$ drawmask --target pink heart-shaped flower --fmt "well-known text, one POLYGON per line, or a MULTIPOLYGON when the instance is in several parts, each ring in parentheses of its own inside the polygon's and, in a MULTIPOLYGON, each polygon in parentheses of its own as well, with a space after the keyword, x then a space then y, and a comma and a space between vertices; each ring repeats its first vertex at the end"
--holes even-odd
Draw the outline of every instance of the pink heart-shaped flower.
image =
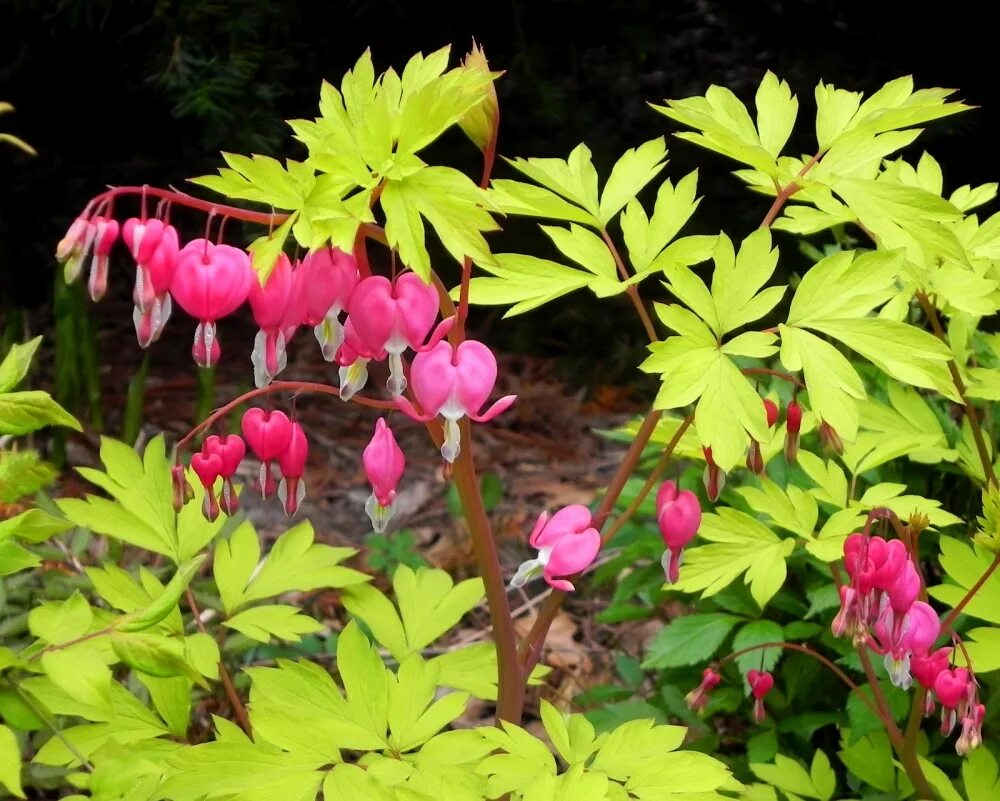
POLYGON ((285 413, 279 410, 268 412, 257 406, 247 410, 242 419, 241 428, 246 442, 262 462, 269 462, 279 458, 288 446, 292 436, 292 423, 285 413))
POLYGON ((203 452, 219 456, 221 463, 220 473, 225 479, 234 475, 245 455, 246 447, 243 439, 239 435, 231 434, 224 438, 214 435, 207 437, 203 445, 203 452))
POLYGON ((191 466, 206 489, 210 490, 220 475, 222 470, 222 459, 216 454, 207 454, 199 452, 194 454, 191 459, 191 466))
POLYGON ((216 245, 204 239, 197 239, 188 243, 179 253, 170 290, 172 295, 185 311, 193 317, 203 322, 215 321, 233 312, 246 300, 255 277, 251 269, 249 256, 243 251, 227 245, 216 245))

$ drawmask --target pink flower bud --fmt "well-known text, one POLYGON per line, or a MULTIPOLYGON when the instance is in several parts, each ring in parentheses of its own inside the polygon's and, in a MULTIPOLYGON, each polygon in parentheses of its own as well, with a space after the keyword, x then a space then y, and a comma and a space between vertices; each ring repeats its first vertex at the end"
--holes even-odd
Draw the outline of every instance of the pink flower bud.
POLYGON ((376 532, 383 532, 393 514, 396 489, 405 468, 405 458, 384 418, 379 418, 376 423, 374 436, 363 452, 362 459, 366 476, 373 489, 372 493, 366 502, 365 509, 376 532))
POLYGON ((703 477, 703 481, 709 501, 716 502, 725 484, 726 476, 725 472, 721 470, 714 461, 711 447, 703 447, 703 453, 706 460, 706 466, 703 477))
POLYGON ((146 348, 161 335, 163 329, 172 312, 172 303, 169 291, 171 287, 179 253, 179 240, 176 228, 167 224, 163 229, 157 246, 146 263, 137 263, 135 286, 133 291, 134 309, 133 318, 140 346, 146 348))
POLYGON ((687 694, 685 700, 688 707, 693 710, 698 711, 704 708, 708 702, 711 691, 718 686, 722 679, 721 675, 711 668, 705 668, 702 675, 702 681, 697 689, 687 694))
POLYGON ((769 428, 773 428, 777 422, 780 410, 778 406, 774 401, 765 398, 762 401, 765 411, 766 421, 769 428))
POLYGON ((688 490, 679 491, 673 481, 667 481, 660 486, 656 499, 657 517, 660 532, 667 549, 661 560, 664 568, 667 583, 675 584, 679 577, 679 569, 682 562, 683 549, 696 534, 701 523, 702 511, 697 496, 688 490))
POLYGON ((176 464, 171 467, 172 497, 172 505, 175 512, 179 513, 183 507, 193 495, 193 490, 185 475, 185 470, 183 464, 176 464))
POLYGON ((221 463, 219 474, 223 479, 223 487, 219 495, 219 501, 223 510, 230 516, 236 513, 239 505, 238 498, 232 483, 232 479, 245 455, 246 447, 242 438, 234 433, 224 438, 214 435, 207 437, 203 445, 203 453, 218 455, 221 463))
POLYGON ((974 704, 962 718, 962 732, 956 743, 956 753, 960 756, 964 756, 970 751, 979 747, 982 743, 982 725, 985 717, 986 707, 982 704, 974 704))
POLYGON ((289 327, 285 315, 292 300, 295 280, 289 258, 282 252, 263 287, 256 276, 251 283, 248 296, 254 319, 260 329, 256 335, 251 360, 254 367, 255 384, 258 388, 268 385, 287 364, 285 328, 289 327))
POLYGON ((56 259, 64 264, 64 280, 68 283, 75 281, 80 274, 84 261, 89 253, 97 232, 96 225, 86 218, 81 216, 76 218, 62 239, 57 245, 56 254, 56 259))
POLYGON ((796 461, 799 443, 800 433, 802 418, 802 410, 797 401, 793 400, 788 405, 786 411, 786 429, 785 452, 786 461, 793 463, 796 461))
POLYGON ((923 687, 929 690, 933 690, 938 675, 943 671, 947 670, 950 660, 951 649, 946 646, 929 653, 915 655, 911 660, 911 673, 923 687))
POLYGON ((823 448, 839 455, 843 454, 844 447, 841 439, 835 429, 826 422, 824 420, 819 427, 819 434, 821 442, 823 448))
POLYGON ((288 447, 292 436, 292 424, 287 415, 280 411, 266 412, 257 406, 247 410, 242 419, 241 427, 245 441, 261 461, 261 466, 257 486, 264 498, 275 493, 276 485, 271 470, 271 464, 281 456, 288 447))
POLYGON ((538 558, 522 563, 511 582, 511 586, 520 587, 528 581, 542 575, 546 582, 555 589, 567 592, 574 590, 573 584, 566 579, 583 571, 593 563, 601 546, 601 535, 592 525, 591 513, 584 505, 572 505, 563 508, 550 517, 544 511, 539 517, 529 538, 529 544, 539 550, 538 558))
POLYGON ((376 275, 365 278, 356 286, 350 298, 349 313, 359 336, 373 352, 384 350, 389 354, 390 377, 387 386, 394 396, 400 395, 406 387, 406 380, 403 374, 401 354, 408 347, 420 352, 434 348, 450 329, 453 320, 442 321, 427 345, 422 344, 431 330, 438 313, 439 302, 436 290, 414 273, 404 273, 392 283, 383 276, 376 275))
POLYGON ((513 395, 502 397, 483 413, 479 413, 494 388, 497 374, 496 358, 487 346, 475 340, 466 340, 454 349, 447 341, 442 341, 428 351, 421 352, 414 358, 411 369, 411 380, 414 395, 424 411, 420 414, 405 397, 396 397, 396 405, 414 420, 426 421, 439 414, 445 419, 445 440, 440 451, 447 462, 454 462, 460 451, 460 433, 457 421, 466 416, 477 422, 487 422, 509 408, 517 397, 513 395))
POLYGON ((308 443, 301 425, 297 422, 292 422, 290 439, 287 446, 279 456, 279 465, 282 476, 278 489, 278 495, 288 516, 294 515, 306 494, 305 484, 302 480, 308 455, 308 443))
POLYGON ((246 299, 255 278, 250 266, 250 260, 246 252, 227 245, 215 245, 204 239, 197 239, 188 243, 179 253, 170 291, 176 301, 190 315, 199 320, 192 352, 199 366, 211 367, 217 359, 220 351, 216 337, 215 322, 236 310, 246 299))
POLYGON ((141 264, 147 264, 158 247, 166 226, 163 220, 155 218, 149 219, 129 218, 124 224, 122 229, 123 239, 134 259, 141 264))
POLYGON ((203 509, 204 516, 210 521, 214 521, 219 516, 219 507, 214 494, 214 485, 220 474, 222 467, 222 459, 216 454, 207 454, 203 452, 193 454, 191 461, 191 467, 198 476, 205 490, 203 509))
POLYGON ((101 216, 94 216, 93 221, 95 228, 95 235, 91 265, 88 281, 88 291, 92 300, 97 302, 104 296, 107 286, 109 255, 119 233, 119 223, 114 219, 101 216))
POLYGON ((753 696, 755 700, 754 709, 754 718, 757 723, 763 722, 766 718, 766 710, 764 704, 764 699, 774 686, 774 680, 772 674, 766 671, 749 670, 747 674, 747 680, 753 696))

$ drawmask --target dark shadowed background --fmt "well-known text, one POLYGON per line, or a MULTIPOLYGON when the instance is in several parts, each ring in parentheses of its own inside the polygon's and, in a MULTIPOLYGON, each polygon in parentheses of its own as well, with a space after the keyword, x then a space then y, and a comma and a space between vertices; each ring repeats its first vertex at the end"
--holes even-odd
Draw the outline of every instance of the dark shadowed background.
MULTIPOLYGON (((747 102, 766 68, 789 81, 803 104, 792 148, 812 152, 812 89, 820 78, 845 88, 871 91, 893 77, 911 72, 919 86, 959 87, 961 97, 984 108, 935 124, 919 142, 942 161, 948 186, 997 178, 1000 98, 995 97, 995 35, 974 4, 952 3, 928 15, 903 2, 673 0, 662 2, 574 0, 431 3, 379 0, 324 3, 301 0, 161 0, 154 2, 115 0, 3 0, 0 4, 0 98, 17 106, 0 124, 35 145, 40 155, 32 159, 7 148, 0 151, 0 316, 26 309, 34 331, 44 331, 51 310, 55 243, 84 202, 107 183, 177 183, 215 168, 219 150, 299 156, 282 119, 314 115, 321 79, 337 80, 368 45, 378 68, 402 66, 411 54, 452 43, 457 58, 474 38, 484 46, 493 68, 507 70, 499 85, 502 114, 500 153, 512 156, 563 156, 581 140, 590 144, 599 170, 606 170, 625 148, 677 129, 645 103, 701 93, 712 83, 726 84, 747 102)), ((606 352, 609 337, 629 351, 642 340, 624 305, 618 315, 579 293, 578 302, 526 316, 522 326, 494 325, 497 315, 482 312, 473 320, 503 349, 565 352, 574 371, 581 353, 606 352)), ((747 192, 727 173, 734 165, 673 139, 668 174, 676 178, 700 166, 700 192, 707 196, 690 230, 712 232, 724 227, 737 238, 756 226, 768 202, 747 192)), ((477 153, 459 134, 441 141, 430 156, 477 171, 477 153)), ((532 227, 510 224, 500 249, 532 248, 532 227)), ((130 273, 122 258, 114 291, 127 298, 130 273)))

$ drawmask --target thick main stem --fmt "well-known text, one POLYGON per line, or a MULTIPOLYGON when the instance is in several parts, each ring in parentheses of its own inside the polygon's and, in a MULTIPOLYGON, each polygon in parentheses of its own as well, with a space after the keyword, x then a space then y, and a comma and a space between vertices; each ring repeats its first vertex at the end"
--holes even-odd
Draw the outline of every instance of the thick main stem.
POLYGON ((465 417, 460 421, 461 449, 453 467, 453 479, 461 501, 476 557, 484 582, 498 661, 498 695, 497 718, 515 723, 519 722, 522 714, 527 673, 519 666, 515 631, 502 571, 489 521, 483 501, 474 464, 469 420, 465 417))

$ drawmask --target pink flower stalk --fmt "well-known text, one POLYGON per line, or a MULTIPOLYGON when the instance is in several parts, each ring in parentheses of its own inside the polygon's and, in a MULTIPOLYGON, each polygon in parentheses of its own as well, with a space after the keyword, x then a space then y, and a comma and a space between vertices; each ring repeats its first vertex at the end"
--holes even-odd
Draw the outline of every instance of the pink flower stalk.
POLYGON ((97 234, 96 225, 86 218, 81 216, 75 219, 66 233, 57 245, 56 254, 56 259, 64 264, 64 278, 67 283, 71 283, 77 279, 80 274, 82 267, 97 234))
POLYGON ((93 245, 93 255, 88 280, 88 291, 92 300, 96 302, 103 298, 107 288, 109 255, 119 233, 119 223, 114 219, 101 216, 95 216, 92 221, 95 228, 95 235, 93 245))
POLYGON ((279 465, 282 477, 278 489, 278 495, 288 517, 294 515, 305 496, 306 492, 305 482, 302 480, 308 455, 308 442, 301 426, 298 422, 292 422, 289 443, 279 456, 279 465))
POLYGON ((133 294, 134 303, 133 320, 140 346, 145 348, 159 338, 172 312, 172 303, 169 291, 172 284, 180 249, 177 231, 172 225, 166 225, 160 233, 157 245, 146 263, 137 263, 136 279, 133 294))
POLYGON ((801 407, 795 399, 788 404, 786 411, 786 425, 785 456, 787 462, 792 463, 796 461, 799 444, 800 434, 802 419, 802 411, 801 407))
POLYGON ((685 696, 685 700, 688 707, 695 711, 700 711, 707 705, 711 691, 721 683, 722 676, 713 669, 709 667, 704 669, 699 687, 689 693, 685 696))
POLYGON ((246 447, 243 439, 239 435, 231 434, 224 438, 217 435, 212 435, 206 438, 201 449, 204 454, 218 456, 220 463, 218 474, 223 480, 223 487, 219 494, 219 501, 222 509, 230 516, 236 513, 239 506, 238 497, 232 483, 232 479, 245 455, 246 447))
POLYGON ((349 315, 343 325, 342 340, 337 349, 335 359, 339 365, 340 398, 344 401, 348 401, 365 386, 368 378, 367 364, 373 359, 380 361, 386 358, 386 351, 372 351, 358 334, 349 315))
POLYGON ((285 413, 281 411, 267 412, 257 406, 247 410, 242 419, 241 427, 244 439, 261 462, 260 472, 256 485, 264 498, 274 494, 276 490, 276 483, 271 471, 271 464, 278 460, 288 447, 292 437, 292 423, 285 413))
POLYGON ((343 328, 339 320, 340 313, 346 309, 360 277, 355 257, 333 246, 308 253, 296 270, 296 277, 307 289, 302 324, 313 326, 316 338, 327 361, 333 361, 343 339, 343 328))
POLYGON ((204 451, 192 455, 191 466, 204 487, 204 497, 202 511, 207 520, 212 521, 217 520, 220 510, 214 491, 214 486, 221 473, 222 467, 222 459, 217 453, 208 453, 204 451))
POLYGON ((222 352, 216 336, 216 321, 236 310, 246 299, 255 279, 250 264, 250 259, 246 252, 227 245, 215 245, 204 239, 197 239, 190 242, 180 251, 170 291, 182 308, 199 322, 195 335, 192 353, 197 364, 203 367, 209 367, 215 364, 222 352))
POLYGON ((755 700, 754 709, 754 718, 757 723, 763 722, 766 718, 766 710, 764 704, 764 699, 774 686, 774 680, 772 674, 766 671, 759 671, 751 669, 747 674, 747 680, 755 700))
POLYGON ((679 577, 679 569, 683 559, 683 549, 697 533, 702 517, 702 511, 697 496, 689 490, 679 491, 673 481, 665 481, 659 489, 656 498, 657 518, 660 532, 667 549, 661 560, 667 584, 676 583, 679 577))
POLYGON ((419 353, 433 349, 449 331, 454 322, 452 318, 441 321, 427 345, 423 344, 433 326, 438 313, 439 302, 436 290, 414 273, 405 273, 392 282, 383 276, 370 276, 359 282, 350 297, 349 313, 359 336, 373 353, 384 350, 389 356, 390 376, 386 384, 393 396, 400 396, 407 384, 403 371, 401 355, 408 346, 419 353))
POLYGON ((703 447, 703 453, 706 460, 706 467, 703 476, 703 481, 709 501, 716 502, 726 482, 726 474, 718 466, 714 461, 711 447, 703 447))
POLYGON ((477 422, 488 422, 511 406, 516 399, 515 395, 506 396, 498 400, 483 413, 479 413, 494 388, 497 375, 497 361, 489 348, 476 340, 466 340, 453 349, 450 343, 443 340, 428 351, 418 353, 411 366, 411 380, 414 395, 424 410, 421 415, 406 397, 395 397, 396 405, 414 420, 427 421, 440 414, 445 420, 445 438, 440 451, 447 462, 452 463, 460 452, 460 430, 457 421, 466 416, 477 422))
POLYGON ((546 582, 555 589, 568 592, 575 588, 567 578, 581 572, 593 563, 601 546, 600 533, 593 527, 590 511, 584 505, 572 505, 563 508, 550 517, 544 511, 539 517, 529 538, 530 545, 539 551, 537 558, 522 563, 510 583, 512 587, 520 587, 529 581, 542 575, 546 582))
POLYGON ((362 460, 366 476, 373 490, 365 504, 365 510, 372 523, 374 531, 380 533, 384 531, 395 510, 396 489, 405 469, 405 457, 384 418, 379 418, 376 423, 374 436, 363 451, 362 460))
POLYGON ((282 252, 263 287, 257 277, 251 282, 248 298, 255 321, 260 329, 255 338, 251 359, 254 369, 255 384, 258 388, 268 385, 287 365, 285 329, 291 327, 286 316, 295 288, 295 277, 288 257, 282 252))

